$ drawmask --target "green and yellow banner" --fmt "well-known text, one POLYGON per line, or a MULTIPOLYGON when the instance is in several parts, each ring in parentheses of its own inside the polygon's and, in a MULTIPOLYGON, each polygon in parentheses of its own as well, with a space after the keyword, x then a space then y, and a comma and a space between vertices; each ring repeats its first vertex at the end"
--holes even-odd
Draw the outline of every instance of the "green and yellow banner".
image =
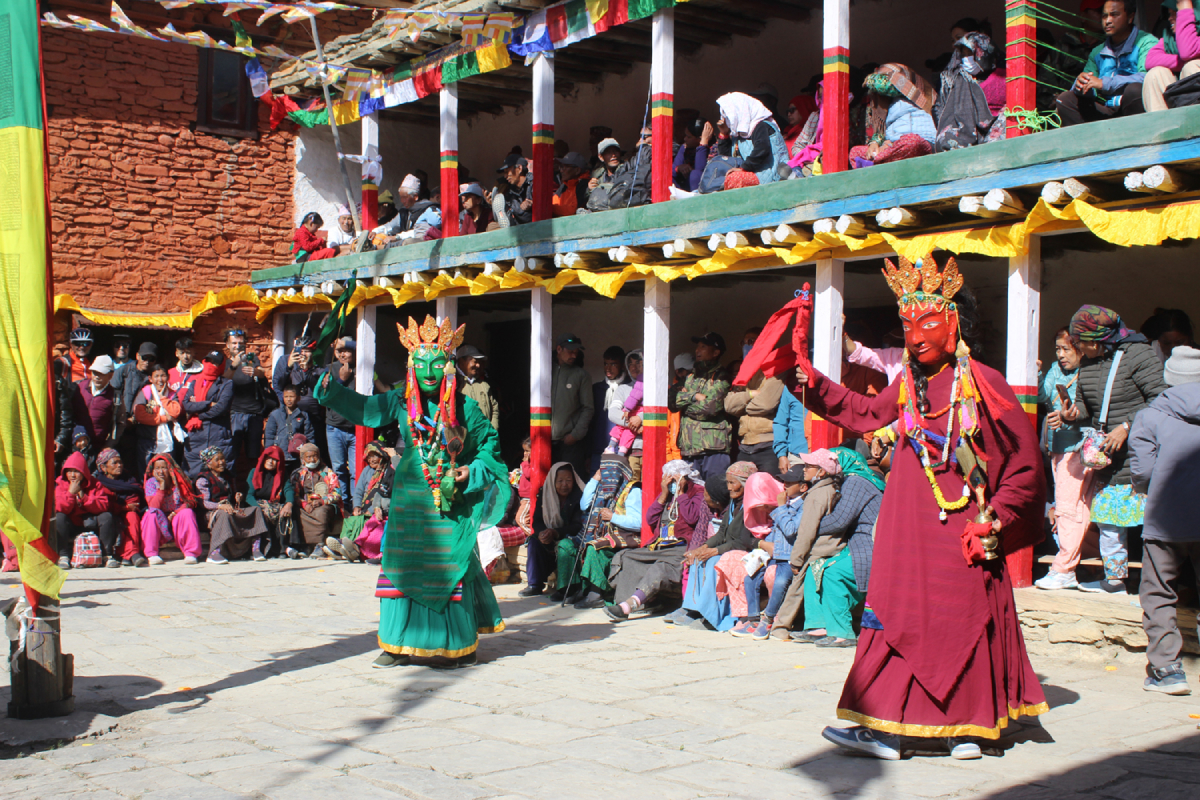
POLYGON ((49 415, 48 269, 47 206, 37 0, 5 0, 0 5, 0 63, 8 68, 0 70, 0 529, 16 548, 21 575, 28 589, 57 598, 66 574, 57 568, 42 529, 51 479, 48 473, 49 415))

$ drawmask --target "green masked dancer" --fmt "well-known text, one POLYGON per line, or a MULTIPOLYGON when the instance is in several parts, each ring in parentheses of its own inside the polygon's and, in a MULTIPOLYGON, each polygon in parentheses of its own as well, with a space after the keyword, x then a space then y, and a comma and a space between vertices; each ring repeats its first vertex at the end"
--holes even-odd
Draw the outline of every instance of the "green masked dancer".
POLYGON ((399 422, 406 446, 396 474, 382 546, 382 568, 375 595, 380 598, 379 644, 383 651, 373 665, 380 668, 407 665, 413 657, 453 659, 459 666, 475 663, 479 633, 498 633, 506 627, 476 551, 477 531, 498 523, 507 506, 510 492, 506 467, 501 458, 497 434, 475 402, 456 391, 454 351, 463 340, 463 327, 455 331, 447 320, 440 326, 429 316, 421 326, 410 317, 407 328, 400 326, 400 341, 409 352, 406 388, 367 398, 324 378, 314 391, 316 400, 359 426, 378 427, 399 422))

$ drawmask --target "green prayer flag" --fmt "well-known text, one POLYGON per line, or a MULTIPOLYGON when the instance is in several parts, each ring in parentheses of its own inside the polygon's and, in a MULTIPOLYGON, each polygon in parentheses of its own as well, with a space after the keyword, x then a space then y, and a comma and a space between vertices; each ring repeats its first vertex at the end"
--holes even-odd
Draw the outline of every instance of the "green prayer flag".
POLYGON ((287 117, 302 127, 311 128, 323 125, 328 125, 329 120, 327 108, 316 111, 299 110, 287 113, 287 117))
POLYGON ((674 6, 676 0, 628 0, 628 19, 632 21, 650 16, 657 11, 674 6))
POLYGON ((473 51, 450 58, 442 66, 442 81, 443 85, 456 82, 468 77, 480 74, 480 70, 477 54, 473 51))
POLYGON ((569 0, 564 9, 569 34, 578 32, 586 29, 590 21, 589 12, 585 0, 569 0))

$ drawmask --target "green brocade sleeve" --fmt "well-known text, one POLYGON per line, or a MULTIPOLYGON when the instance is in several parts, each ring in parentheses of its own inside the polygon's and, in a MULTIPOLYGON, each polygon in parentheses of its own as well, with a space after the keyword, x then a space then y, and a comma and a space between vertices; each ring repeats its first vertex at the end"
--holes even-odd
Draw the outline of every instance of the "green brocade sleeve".
POLYGON ((337 382, 323 377, 313 391, 313 397, 322 405, 333 410, 355 425, 376 428, 385 426, 399 421, 403 417, 399 391, 392 391, 381 395, 365 396, 344 387, 337 382))

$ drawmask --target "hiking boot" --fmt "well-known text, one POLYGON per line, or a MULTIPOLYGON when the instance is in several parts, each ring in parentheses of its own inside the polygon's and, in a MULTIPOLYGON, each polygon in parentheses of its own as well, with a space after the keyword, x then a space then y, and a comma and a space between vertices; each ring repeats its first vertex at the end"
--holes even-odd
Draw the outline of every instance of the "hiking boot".
POLYGON ((1060 573, 1051 569, 1046 575, 1034 582, 1035 587, 1045 590, 1055 590, 1076 589, 1081 588, 1073 572, 1069 573, 1060 573))
POLYGON ((897 736, 872 730, 861 726, 842 728, 827 726, 822 731, 823 738, 845 749, 863 753, 883 760, 900 760, 902 756, 897 736))
POLYGON ((1185 675, 1179 662, 1174 662, 1164 667, 1158 668, 1147 666, 1147 677, 1144 682, 1143 690, 1177 696, 1190 695, 1191 691, 1185 675))

